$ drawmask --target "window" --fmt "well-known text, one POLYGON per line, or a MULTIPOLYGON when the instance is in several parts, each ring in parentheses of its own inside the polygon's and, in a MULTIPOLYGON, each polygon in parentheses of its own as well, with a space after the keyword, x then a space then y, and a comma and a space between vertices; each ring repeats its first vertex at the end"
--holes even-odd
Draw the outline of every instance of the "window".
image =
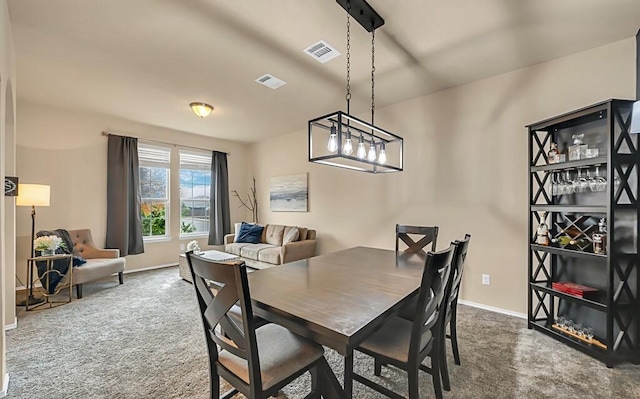
POLYGON ((181 236, 188 235, 204 234, 209 232, 211 177, 211 155, 207 153, 180 150, 180 212, 181 216, 180 225, 180 232, 181 236))
POLYGON ((138 153, 140 165, 141 213, 143 237, 162 237, 168 235, 169 206, 169 188, 170 148, 149 145, 140 143, 138 147, 138 153))

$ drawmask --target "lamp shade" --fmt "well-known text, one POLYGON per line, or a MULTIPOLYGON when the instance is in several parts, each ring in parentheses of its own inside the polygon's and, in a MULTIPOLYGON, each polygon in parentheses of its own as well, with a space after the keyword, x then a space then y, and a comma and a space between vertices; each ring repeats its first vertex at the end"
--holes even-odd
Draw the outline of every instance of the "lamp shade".
POLYGON ((46 185, 32 184, 18 184, 18 195, 16 198, 16 205, 21 206, 50 206, 50 186, 46 185))
POLYGON ((205 118, 206 117, 212 112, 213 108, 214 107, 210 105, 205 103, 198 102, 194 102, 190 104, 190 106, 195 114, 201 118, 205 118))

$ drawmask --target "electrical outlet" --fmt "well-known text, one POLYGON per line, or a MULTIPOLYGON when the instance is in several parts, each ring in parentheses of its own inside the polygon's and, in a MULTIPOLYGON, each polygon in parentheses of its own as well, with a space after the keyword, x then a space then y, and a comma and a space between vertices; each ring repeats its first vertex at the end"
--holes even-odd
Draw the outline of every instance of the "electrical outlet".
POLYGON ((490 275, 488 274, 483 274, 482 277, 482 284, 485 285, 490 285, 490 275))
POLYGON ((180 244, 180 249, 181 251, 185 251, 185 244, 180 244))

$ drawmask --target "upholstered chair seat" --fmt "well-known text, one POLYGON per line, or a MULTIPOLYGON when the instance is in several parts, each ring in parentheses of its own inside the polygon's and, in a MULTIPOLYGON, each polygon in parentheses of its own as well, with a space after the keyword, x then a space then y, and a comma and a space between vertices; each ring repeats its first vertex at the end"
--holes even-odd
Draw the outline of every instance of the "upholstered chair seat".
MULTIPOLYGON (((255 330, 262 381, 262 389, 267 390, 280 381, 299 370, 307 367, 322 357, 324 352, 322 347, 312 343, 305 339, 295 335, 283 327, 273 324, 269 324, 255 330)), ((223 349, 218 355, 220 364, 239 377, 246 383, 250 382, 246 360, 235 355, 223 349)))
MULTIPOLYGON (((413 322, 397 317, 395 317, 390 320, 381 328, 363 342, 358 348, 358 350, 367 353, 378 354, 390 359, 400 362, 408 362, 409 358, 409 351, 413 322)), ((421 342, 420 351, 427 349, 433 343, 431 330, 428 330, 423 333, 421 342)))

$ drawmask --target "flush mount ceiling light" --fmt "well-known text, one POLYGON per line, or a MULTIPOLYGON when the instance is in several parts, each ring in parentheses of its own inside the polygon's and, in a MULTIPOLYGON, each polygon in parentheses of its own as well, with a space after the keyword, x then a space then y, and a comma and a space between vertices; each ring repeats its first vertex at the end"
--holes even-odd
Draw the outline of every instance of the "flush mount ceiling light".
POLYGON ((199 102, 194 102, 190 103, 191 110, 193 110, 194 114, 201 118, 204 118, 210 115, 210 114, 214 108, 210 105, 205 103, 199 102))
POLYGON ((339 111, 308 121, 308 146, 309 162, 313 162, 338 167, 372 173, 394 172, 403 170, 403 138, 374 125, 375 103, 375 30, 384 24, 382 17, 364 0, 336 0, 347 12, 347 50, 346 101, 347 105, 346 113, 339 111), (350 28, 351 16, 371 34, 371 124, 350 115, 350 28), (354 155, 354 141, 357 141, 357 147, 354 155))

